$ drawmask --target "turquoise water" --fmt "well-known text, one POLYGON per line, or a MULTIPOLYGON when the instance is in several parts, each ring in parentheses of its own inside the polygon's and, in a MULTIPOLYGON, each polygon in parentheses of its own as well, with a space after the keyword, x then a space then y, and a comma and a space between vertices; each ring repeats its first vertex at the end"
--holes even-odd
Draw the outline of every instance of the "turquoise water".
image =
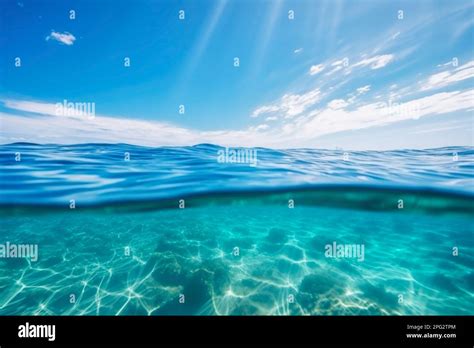
POLYGON ((1 146, 0 242, 38 244, 39 256, 36 262, 26 258, 0 258, 0 315, 84 315, 347 315, 472 314, 474 310, 474 242, 472 173, 474 152, 471 148, 452 148, 418 151, 369 152, 351 153, 348 161, 342 161, 342 152, 326 150, 259 150, 257 167, 240 164, 223 164, 216 161, 216 147, 207 144, 196 147, 151 149, 121 145, 80 145, 67 147, 15 144, 1 146), (332 244, 365 246, 363 260, 353 257, 327 258, 326 247, 332 244), (13 160, 16 151, 22 154, 20 163, 13 160), (131 153, 130 161, 123 161, 123 152, 131 153), (70 209, 70 199, 75 199, 76 209, 70 209), (453 152, 458 154, 458 160, 453 162, 453 152), (184 199, 184 209, 178 208, 184 199))

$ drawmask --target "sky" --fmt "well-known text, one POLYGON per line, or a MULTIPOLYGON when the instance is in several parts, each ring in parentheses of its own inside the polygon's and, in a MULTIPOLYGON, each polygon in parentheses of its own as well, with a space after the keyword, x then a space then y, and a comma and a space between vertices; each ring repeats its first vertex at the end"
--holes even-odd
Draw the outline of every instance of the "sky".
POLYGON ((207 0, 67 1, 51 0, 19 1, 1 0, 0 5, 0 143, 26 142, 67 144, 82 143, 126 143, 149 146, 176 146, 209 143, 235 147, 256 146, 283 148, 307 147, 381 150, 407 148, 430 148, 448 146, 474 146, 474 3, 470 1, 326 0, 207 0), (81 104, 89 106, 89 113, 80 113, 81 104), (60 109, 58 104, 73 103, 60 109))

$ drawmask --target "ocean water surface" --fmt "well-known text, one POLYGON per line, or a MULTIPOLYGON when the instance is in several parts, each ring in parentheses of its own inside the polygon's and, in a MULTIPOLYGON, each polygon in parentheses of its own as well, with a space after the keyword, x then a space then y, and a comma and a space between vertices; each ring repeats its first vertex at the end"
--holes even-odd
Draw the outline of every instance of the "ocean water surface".
POLYGON ((205 144, 189 147, 150 148, 121 144, 89 144, 66 146, 18 143, 0 146, 0 243, 33 244, 38 246, 38 259, 0 257, 0 315, 373 315, 472 314, 474 310, 474 185, 473 181, 474 151, 473 147, 455 147, 426 150, 372 151, 351 152, 307 149, 277 150, 258 148, 256 166, 245 163, 221 163, 217 160, 220 147, 205 144), (328 257, 327 248, 334 245, 363 245, 363 257, 328 257))

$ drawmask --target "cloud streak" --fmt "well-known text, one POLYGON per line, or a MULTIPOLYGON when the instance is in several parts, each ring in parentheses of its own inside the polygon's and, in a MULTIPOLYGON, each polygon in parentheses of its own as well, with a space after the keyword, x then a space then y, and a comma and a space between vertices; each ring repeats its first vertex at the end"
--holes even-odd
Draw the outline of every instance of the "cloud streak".
POLYGON ((315 75, 320 73, 321 72, 325 69, 323 65, 321 64, 317 64, 319 65, 314 65, 310 67, 309 74, 311 75, 315 75))
POLYGON ((306 110, 309 107, 315 104, 320 100, 321 96, 321 91, 317 88, 305 93, 301 94, 285 94, 279 101, 274 104, 261 106, 254 111, 251 116, 256 117, 262 114, 281 112, 285 118, 291 118, 300 114, 306 110))
POLYGON ((434 89, 438 89, 470 78, 474 77, 474 60, 473 60, 451 71, 449 70, 438 73, 432 75, 426 80, 421 82, 422 85, 421 90, 424 91, 434 89))
POLYGON ((368 58, 365 58, 353 65, 353 67, 362 67, 369 66, 373 70, 379 69, 384 67, 394 60, 394 55, 390 54, 386 54, 384 55, 379 55, 368 58))
POLYGON ((52 30, 50 36, 49 34, 46 38, 46 42, 47 41, 51 40, 59 42, 65 45, 69 46, 73 45, 76 39, 74 35, 70 33, 66 32, 61 33, 56 31, 52 30))
POLYGON ((304 112, 305 108, 319 98, 320 91, 316 90, 300 95, 285 95, 275 106, 278 110, 275 116, 268 117, 267 121, 276 119, 278 114, 284 121, 273 126, 262 124, 242 130, 199 131, 161 122, 131 119, 97 115, 94 119, 57 116, 54 112, 56 104, 27 101, 9 100, 3 102, 10 112, 0 114, 1 125, 0 142, 5 143, 19 141, 27 141, 41 143, 62 143, 69 144, 89 142, 109 143, 124 142, 132 144, 149 146, 186 145, 208 142, 225 146, 262 146, 283 148, 288 147, 311 146, 319 136, 346 131, 352 131, 371 127, 387 125, 406 120, 460 111, 474 111, 474 89, 463 91, 441 92, 428 96, 410 100, 399 105, 375 102, 356 107, 341 99, 332 100, 325 108, 304 112), (12 111, 22 112, 20 115, 11 113, 12 111))

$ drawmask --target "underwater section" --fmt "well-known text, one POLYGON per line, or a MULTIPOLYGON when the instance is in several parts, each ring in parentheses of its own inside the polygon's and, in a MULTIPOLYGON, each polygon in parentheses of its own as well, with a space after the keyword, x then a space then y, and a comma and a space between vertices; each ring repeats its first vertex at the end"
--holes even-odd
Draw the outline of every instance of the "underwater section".
POLYGON ((0 314, 83 315, 367 315, 469 314, 473 312, 474 257, 472 196, 433 192, 347 187, 329 187, 289 191, 220 193, 154 202, 137 202, 72 209, 53 207, 32 208, 27 206, 5 207, 1 210, 3 240, 18 243, 34 243, 39 247, 37 260, 10 258, 0 259, 0 314), (355 246, 352 254, 337 254, 337 245, 355 246))

